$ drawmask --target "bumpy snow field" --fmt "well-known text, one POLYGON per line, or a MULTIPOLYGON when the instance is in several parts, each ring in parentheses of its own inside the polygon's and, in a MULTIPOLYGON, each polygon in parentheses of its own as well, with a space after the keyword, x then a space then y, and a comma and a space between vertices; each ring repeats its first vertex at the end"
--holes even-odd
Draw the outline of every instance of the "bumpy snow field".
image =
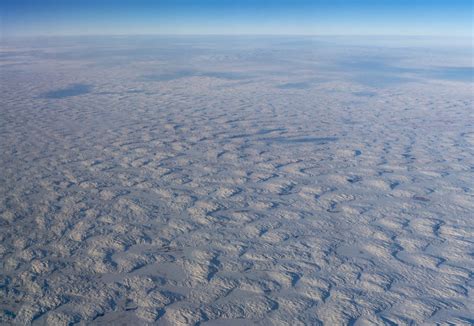
POLYGON ((465 325, 474 324, 474 181, 474 155, 472 49, 396 40, 357 40, 322 38, 168 37, 104 37, 5 42, 0 49, 0 322, 4 324, 65 325, 76 324, 145 325, 434 325, 465 325))

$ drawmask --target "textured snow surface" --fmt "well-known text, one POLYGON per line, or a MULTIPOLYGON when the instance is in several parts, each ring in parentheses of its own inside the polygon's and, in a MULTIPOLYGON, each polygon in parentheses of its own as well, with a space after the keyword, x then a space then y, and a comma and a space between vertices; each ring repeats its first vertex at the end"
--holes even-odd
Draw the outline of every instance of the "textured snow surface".
POLYGON ((473 270, 474 266, 473 119, 472 50, 410 47, 388 43, 381 46, 327 39, 255 38, 107 38, 55 39, 6 43, 1 47, 0 136, 0 323, 7 324, 67 325, 71 324, 184 325, 382 325, 443 324, 468 325, 474 323, 473 270))

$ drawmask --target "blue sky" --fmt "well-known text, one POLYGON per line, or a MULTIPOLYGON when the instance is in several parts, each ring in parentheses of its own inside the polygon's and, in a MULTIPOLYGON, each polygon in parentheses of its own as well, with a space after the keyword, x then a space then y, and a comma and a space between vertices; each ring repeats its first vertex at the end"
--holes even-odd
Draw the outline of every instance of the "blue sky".
POLYGON ((473 7, 472 0, 402 0, 396 1, 376 0, 353 0, 349 1, 327 0, 276 0, 272 1, 258 0, 165 0, 94 0, 4 0, 0 3, 2 31, 2 35, 62 35, 147 34, 283 34, 320 35, 416 35, 473 36, 473 7))

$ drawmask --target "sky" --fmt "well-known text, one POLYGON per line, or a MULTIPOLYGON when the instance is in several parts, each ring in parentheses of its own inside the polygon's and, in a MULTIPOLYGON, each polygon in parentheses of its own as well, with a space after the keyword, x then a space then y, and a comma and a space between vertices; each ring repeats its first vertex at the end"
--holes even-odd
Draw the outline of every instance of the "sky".
POLYGON ((473 0, 401 0, 397 1, 379 0, 273 0, 135 0, 2 0, 0 4, 1 36, 71 35, 118 35, 141 34, 240 34, 283 35, 389 35, 450 36, 473 37, 473 0))

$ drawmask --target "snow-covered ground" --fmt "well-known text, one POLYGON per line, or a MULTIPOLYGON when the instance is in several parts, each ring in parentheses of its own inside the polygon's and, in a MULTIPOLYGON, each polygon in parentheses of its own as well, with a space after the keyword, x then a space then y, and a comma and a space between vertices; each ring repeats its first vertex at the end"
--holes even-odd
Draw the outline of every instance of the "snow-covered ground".
POLYGON ((448 47, 412 40, 407 45, 394 41, 318 38, 182 37, 105 37, 50 39, 4 43, 1 48, 0 115, 0 323, 66 325, 73 323, 99 324, 220 325, 353 325, 474 324, 473 268, 474 236, 474 157, 472 49, 455 46, 448 47))

